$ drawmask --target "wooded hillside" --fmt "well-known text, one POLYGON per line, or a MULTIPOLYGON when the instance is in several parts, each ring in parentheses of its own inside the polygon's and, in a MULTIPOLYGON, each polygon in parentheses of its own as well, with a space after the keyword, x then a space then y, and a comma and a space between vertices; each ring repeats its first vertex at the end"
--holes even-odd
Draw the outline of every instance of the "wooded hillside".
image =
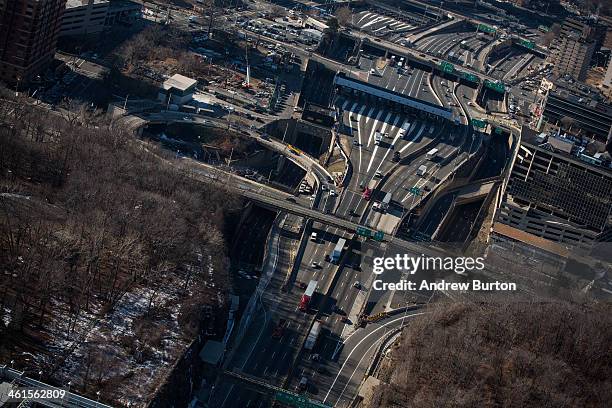
POLYGON ((612 399, 612 324, 611 307, 606 304, 581 305, 559 302, 546 304, 538 303, 520 303, 477 305, 473 304, 449 304, 434 306, 431 314, 412 320, 402 336, 398 346, 391 352, 391 364, 381 370, 380 379, 390 384, 377 387, 370 407, 420 407, 606 407, 612 399))
POLYGON ((60 385, 72 380, 73 388, 89 394, 100 388, 103 399, 143 405, 164 376, 164 366, 170 366, 204 324, 209 332, 222 331, 228 284, 224 223, 229 209, 240 209, 240 199, 217 187, 195 181, 158 159, 157 154, 165 154, 154 146, 144 149, 130 133, 86 111, 49 113, 5 92, 0 97, 0 322, 0 364, 15 360, 15 367, 37 378, 40 369, 42 379, 60 385), (121 388, 129 376, 131 390, 121 388))

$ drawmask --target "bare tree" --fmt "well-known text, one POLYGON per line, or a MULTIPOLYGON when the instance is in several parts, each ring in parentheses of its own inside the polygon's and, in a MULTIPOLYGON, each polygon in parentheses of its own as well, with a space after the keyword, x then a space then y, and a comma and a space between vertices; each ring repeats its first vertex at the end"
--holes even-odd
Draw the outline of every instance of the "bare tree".
POLYGON ((570 117, 565 116, 560 119, 560 122, 563 128, 564 129, 570 131, 573 125, 574 125, 575 121, 574 119, 570 117))
POLYGON ((277 5, 273 5, 270 7, 269 16, 272 18, 284 17, 287 16, 287 11, 284 7, 277 5))
POLYGON ((338 22, 341 26, 346 27, 350 25, 352 21, 353 15, 351 10, 347 7, 341 7, 336 11, 335 16, 338 22))

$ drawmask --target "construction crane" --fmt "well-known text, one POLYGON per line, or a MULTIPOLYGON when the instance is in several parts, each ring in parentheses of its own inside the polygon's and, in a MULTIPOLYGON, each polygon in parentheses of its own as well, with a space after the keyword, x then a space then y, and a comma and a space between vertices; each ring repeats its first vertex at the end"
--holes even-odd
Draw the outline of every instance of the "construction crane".
POLYGON ((246 76, 245 80, 242 84, 243 89, 244 88, 251 88, 250 77, 250 67, 248 57, 248 51, 249 45, 248 38, 248 34, 246 34, 245 37, 245 51, 246 71, 246 76))

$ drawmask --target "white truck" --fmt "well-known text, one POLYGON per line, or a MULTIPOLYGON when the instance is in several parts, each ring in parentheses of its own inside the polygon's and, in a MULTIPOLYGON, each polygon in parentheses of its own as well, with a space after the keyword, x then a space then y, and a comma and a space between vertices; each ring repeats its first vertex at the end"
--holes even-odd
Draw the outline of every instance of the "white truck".
POLYGON ((374 204, 373 208, 381 212, 384 212, 388 210, 390 202, 391 202, 392 195, 389 191, 384 197, 382 201, 374 204))
POLYGON ((425 165, 421 165, 417 170, 417 175, 422 177, 426 175, 427 173, 427 166, 425 165))
POLYGON ((383 136, 381 132, 377 130, 375 133, 375 145, 380 145, 380 143, 382 140, 383 136))
POLYGON ((318 320, 313 325, 311 330, 310 331, 304 344, 304 349, 311 351, 315 347, 320 332, 321 324, 318 320))

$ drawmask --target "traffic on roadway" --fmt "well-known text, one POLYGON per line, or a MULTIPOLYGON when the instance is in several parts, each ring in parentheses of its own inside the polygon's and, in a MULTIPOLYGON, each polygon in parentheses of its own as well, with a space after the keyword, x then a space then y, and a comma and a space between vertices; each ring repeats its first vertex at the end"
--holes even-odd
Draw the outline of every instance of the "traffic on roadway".
MULTIPOLYGON (((140 114, 142 122, 181 122, 234 129, 295 164, 305 172, 302 180, 284 191, 276 190, 267 180, 255 180, 184 156, 182 160, 198 176, 223 183, 277 216, 267 238, 265 261, 243 316, 229 342, 221 363, 224 371, 237 373, 242 381, 218 379, 212 389, 202 388, 199 406, 232 407, 268 407, 278 396, 270 392, 262 394, 261 384, 242 383, 251 376, 286 392, 302 395, 330 407, 350 407, 374 356, 399 329, 424 312, 409 305, 428 302, 433 293, 427 290, 410 293, 374 290, 372 270, 375 258, 406 254, 443 254, 445 250, 421 243, 435 236, 446 242, 465 239, 464 231, 471 229, 482 202, 456 207, 457 190, 446 192, 458 173, 469 182, 501 173, 507 151, 488 143, 486 129, 473 125, 473 118, 494 124, 502 120, 497 114, 508 115, 506 99, 483 86, 484 79, 510 80, 542 61, 536 56, 515 48, 510 56, 497 58, 499 38, 481 31, 473 20, 458 24, 459 15, 424 9, 424 13, 396 12, 378 6, 352 13, 350 26, 342 29, 343 45, 336 50, 320 48, 316 32, 326 20, 308 18, 298 10, 317 6, 294 2, 279 3, 287 12, 271 16, 266 3, 258 1, 252 6, 222 20, 236 37, 255 48, 269 50, 270 58, 285 53, 299 63, 299 80, 282 73, 267 83, 286 84, 292 80, 290 103, 281 111, 265 110, 250 112, 245 93, 234 95, 216 84, 203 93, 227 112, 216 116, 175 112, 140 114), (333 118, 326 151, 315 152, 307 131, 273 131, 276 120, 294 121, 306 129, 313 104, 329 111, 333 118), (338 72, 365 83, 373 89, 387 92, 346 90, 332 82, 338 72), (480 82, 465 81, 455 71, 445 72, 439 64, 446 60, 463 72, 477 74, 480 82), (423 110, 422 106, 440 107, 449 112, 450 120, 423 110), (314 69, 328 83, 316 85, 304 81, 314 69), (327 160, 331 156, 343 164, 332 169, 327 160), (388 95, 404 96, 402 103, 388 95), (232 115, 241 117, 240 124, 232 120, 232 115), (413 32, 428 23, 429 29, 413 32)), ((175 18, 195 32, 205 21, 175 13, 175 18)), ((398 269, 385 274, 384 282, 393 282, 406 277, 398 269)))

